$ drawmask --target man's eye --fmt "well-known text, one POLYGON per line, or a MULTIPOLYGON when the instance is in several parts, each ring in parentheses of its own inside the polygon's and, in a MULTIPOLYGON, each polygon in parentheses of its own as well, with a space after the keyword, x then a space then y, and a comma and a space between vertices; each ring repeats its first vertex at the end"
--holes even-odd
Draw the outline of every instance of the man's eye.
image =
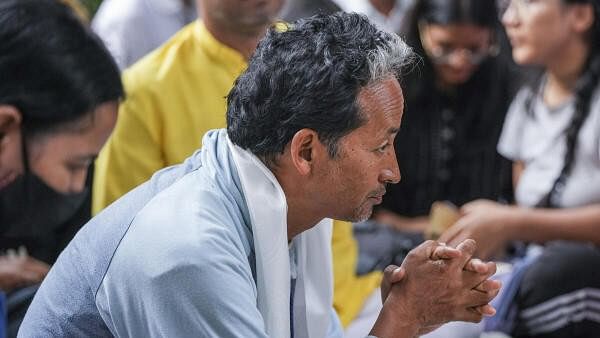
POLYGON ((378 152, 383 153, 386 151, 390 144, 388 143, 386 143, 386 144, 378 148, 377 149, 378 152))

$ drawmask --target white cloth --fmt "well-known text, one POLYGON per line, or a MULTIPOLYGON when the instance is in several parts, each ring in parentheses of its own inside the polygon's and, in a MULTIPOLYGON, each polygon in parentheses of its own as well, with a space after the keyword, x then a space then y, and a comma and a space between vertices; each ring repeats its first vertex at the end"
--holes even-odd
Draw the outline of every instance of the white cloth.
MULTIPOLYGON (((228 138, 228 143, 238 172, 251 219, 255 250, 258 300, 258 308, 263 317, 267 334, 272 337, 290 338, 290 266, 287 233, 287 205, 285 195, 277 180, 272 173, 256 156, 231 143, 228 138)), ((313 338, 326 337, 330 323, 330 312, 333 296, 332 283, 331 242, 332 220, 325 219, 311 229, 293 238, 296 248, 298 276, 294 296, 294 326, 295 336, 313 338)))
POLYGON ((188 6, 181 0, 104 0, 94 18, 91 25, 93 30, 100 36, 115 59, 120 69, 125 69, 142 57, 158 47, 188 23, 194 20, 197 15, 193 0, 188 6))
POLYGON ((377 288, 372 293, 365 301, 360 312, 349 325, 345 328, 344 333, 345 338, 362 338, 368 335, 372 329, 382 309, 381 293, 381 289, 377 288))
POLYGON ((415 0, 397 0, 391 12, 387 16, 380 12, 371 4, 370 0, 333 0, 344 12, 354 12, 364 14, 381 29, 386 30, 390 32, 399 33, 405 17, 408 11, 412 6, 415 0))
MULTIPOLYGON (((558 107, 552 108, 546 107, 539 92, 534 96, 530 112, 526 112, 525 103, 528 97, 532 95, 530 88, 524 88, 516 96, 508 112, 498 146, 499 153, 514 161, 521 161, 526 165, 515 192, 515 197, 518 204, 524 206, 535 206, 549 191, 563 166, 566 149, 565 129, 569 126, 574 110, 574 99, 569 100, 558 107)), ((600 202, 600 88, 593 95, 589 114, 578 135, 578 143, 575 155, 575 162, 571 174, 567 177, 564 191, 560 197, 559 207, 576 207, 600 202)))

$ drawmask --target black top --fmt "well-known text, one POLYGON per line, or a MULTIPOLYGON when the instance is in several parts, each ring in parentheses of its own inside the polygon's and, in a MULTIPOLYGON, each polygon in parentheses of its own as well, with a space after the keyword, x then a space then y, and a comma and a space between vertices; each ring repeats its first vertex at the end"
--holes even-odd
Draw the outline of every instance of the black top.
POLYGON ((428 214, 432 203, 438 200, 448 200, 459 206, 475 199, 512 200, 512 164, 497 153, 496 148, 505 115, 519 83, 515 65, 506 56, 502 55, 484 62, 468 82, 450 92, 443 92, 434 86, 433 73, 425 71, 415 71, 402 81, 405 92, 405 109, 401 129, 396 139, 395 146, 402 178, 399 184, 389 186, 381 207, 403 216, 414 217, 428 214))

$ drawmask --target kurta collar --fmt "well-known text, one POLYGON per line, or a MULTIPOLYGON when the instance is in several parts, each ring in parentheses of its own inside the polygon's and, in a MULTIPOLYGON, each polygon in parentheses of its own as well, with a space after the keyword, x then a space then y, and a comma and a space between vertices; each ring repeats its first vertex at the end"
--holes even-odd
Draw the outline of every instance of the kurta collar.
POLYGON ((242 73, 247 68, 247 62, 243 55, 238 51, 226 45, 219 41, 211 34, 201 20, 197 20, 194 24, 194 35, 203 51, 211 58, 222 65, 232 73, 238 75, 242 73))

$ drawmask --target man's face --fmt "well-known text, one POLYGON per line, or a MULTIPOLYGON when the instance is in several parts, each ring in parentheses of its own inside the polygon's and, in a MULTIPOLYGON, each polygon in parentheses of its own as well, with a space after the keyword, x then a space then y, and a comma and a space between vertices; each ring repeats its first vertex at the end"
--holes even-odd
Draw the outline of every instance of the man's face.
POLYGON ((247 34, 251 35, 263 30, 268 25, 272 23, 281 9, 284 0, 200 0, 200 4, 202 9, 202 15, 206 18, 208 15, 212 21, 216 22, 222 27, 228 27, 233 31, 243 34, 247 34))
POLYGON ((368 219, 372 212, 373 206, 380 203, 385 192, 385 186, 389 183, 397 183, 401 178, 394 148, 394 139, 400 127, 404 106, 404 100, 401 88, 395 77, 390 77, 364 88, 359 92, 358 99, 359 108, 367 121, 364 125, 339 140, 338 147, 338 155, 325 161, 324 165, 319 167, 318 174, 321 181, 319 194, 315 198, 326 207, 326 211, 331 218, 356 222, 368 219))

